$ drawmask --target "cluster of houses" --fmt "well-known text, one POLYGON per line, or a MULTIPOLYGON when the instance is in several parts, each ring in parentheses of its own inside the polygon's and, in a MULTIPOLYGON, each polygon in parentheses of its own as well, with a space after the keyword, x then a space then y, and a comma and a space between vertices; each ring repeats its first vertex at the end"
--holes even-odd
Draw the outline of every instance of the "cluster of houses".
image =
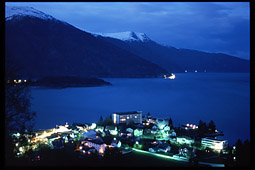
MULTIPOLYGON (((169 119, 155 118, 149 115, 143 115, 141 111, 133 111, 131 112, 118 112, 112 114, 112 118, 113 124, 98 127, 96 123, 88 124, 81 124, 73 123, 72 125, 56 126, 56 128, 36 134, 30 141, 30 143, 35 143, 39 141, 49 145, 51 149, 60 149, 64 148, 64 144, 68 142, 80 141, 80 145, 75 149, 83 156, 93 155, 94 152, 98 155, 103 156, 106 150, 106 149, 119 148, 123 154, 129 152, 122 147, 128 145, 132 148, 133 147, 139 146, 142 139, 150 139, 147 145, 147 150, 151 152, 160 152, 168 154, 171 153, 171 144, 175 144, 180 145, 179 152, 179 156, 187 156, 187 152, 194 152, 194 148, 190 147, 196 142, 193 138, 186 136, 178 136, 175 131, 169 123, 169 119), (181 147, 184 143, 186 147, 181 147)), ((206 137, 201 139, 201 146, 205 148, 210 148, 218 152, 225 149, 227 145, 227 141, 206 137)), ((182 127, 186 130, 196 130, 199 128, 195 125, 187 124, 182 127)))
MULTIPOLYGON (((185 147, 179 147, 179 155, 186 157, 189 152, 194 153, 194 149, 191 145, 195 143, 195 139, 187 136, 178 136, 175 131, 169 124, 169 119, 155 118, 149 115, 143 115, 141 111, 133 111, 131 112, 123 112, 113 113, 112 116, 113 124, 104 126, 95 126, 88 131, 84 132, 82 136, 84 140, 81 143, 82 147, 87 146, 95 148, 99 154, 103 154, 106 148, 110 148, 115 147, 119 148, 128 141, 132 143, 131 146, 138 146, 140 139, 151 139, 148 145, 148 151, 152 152, 156 152, 171 153, 171 147, 170 143, 178 144, 181 145, 185 144, 185 147), (112 141, 108 142, 104 142, 103 138, 109 135, 113 136, 112 141)), ((205 137, 201 139, 201 146, 205 148, 210 148, 215 151, 219 152, 225 149, 227 145, 227 141, 214 138, 205 137)), ((185 130, 197 130, 199 126, 191 124, 187 124, 183 126, 185 130)), ((84 149, 81 149, 80 152, 87 153, 84 149)))

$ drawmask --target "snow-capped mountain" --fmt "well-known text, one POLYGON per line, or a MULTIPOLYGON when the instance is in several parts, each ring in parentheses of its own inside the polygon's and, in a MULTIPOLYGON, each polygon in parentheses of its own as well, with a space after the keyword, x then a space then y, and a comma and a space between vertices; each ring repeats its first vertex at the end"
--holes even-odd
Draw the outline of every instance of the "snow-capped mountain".
POLYGON ((118 39, 124 41, 134 41, 143 42, 150 41, 150 38, 144 33, 139 33, 131 31, 128 31, 126 32, 109 33, 91 33, 95 36, 99 36, 98 35, 105 37, 108 37, 118 39))
POLYGON ((46 20, 54 20, 55 18, 50 15, 44 13, 38 10, 31 7, 23 6, 6 6, 5 9, 5 19, 8 20, 12 19, 15 16, 27 16, 34 17, 46 20))
POLYGON ((224 54, 208 53, 194 50, 180 49, 160 45, 149 38, 143 33, 132 32, 106 33, 95 33, 79 29, 65 22, 59 20, 49 15, 30 7, 14 7, 6 6, 5 21, 5 40, 6 60, 12 60, 21 70, 20 74, 32 77, 39 77, 51 75, 62 75, 100 77, 153 77, 170 72, 184 72, 184 70, 192 71, 196 70, 199 72, 206 70, 208 72, 249 72, 249 61, 224 54))
POLYGON ((5 59, 6 63, 11 63, 18 68, 17 74, 27 77, 36 78, 51 76, 66 76, 89 77, 156 77, 167 72, 165 69, 149 61, 130 52, 117 47, 111 43, 108 43, 104 41, 102 36, 98 37, 94 36, 90 33, 77 28, 67 23, 60 21, 49 15, 30 7, 7 7, 5 25, 5 59))

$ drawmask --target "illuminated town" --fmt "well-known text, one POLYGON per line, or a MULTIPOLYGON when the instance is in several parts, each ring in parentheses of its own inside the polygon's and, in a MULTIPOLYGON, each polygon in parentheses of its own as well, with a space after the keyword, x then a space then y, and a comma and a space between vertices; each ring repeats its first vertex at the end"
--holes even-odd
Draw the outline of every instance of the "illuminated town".
POLYGON ((254 164, 252 155, 253 143, 252 114, 252 84, 255 73, 251 68, 250 41, 250 13, 253 2, 196 2, 192 3, 180 2, 66 2, 4 2, 5 21, 4 34, 4 78, 4 107, 4 164, 5 168, 52 167, 73 167, 77 168, 112 167, 243 167, 248 167, 254 164))
MULTIPOLYGON (((65 150, 67 145, 72 145, 74 146, 71 152, 75 153, 77 159, 83 159, 81 160, 92 159, 99 160, 111 154, 128 155, 134 152, 153 156, 168 160, 172 160, 180 162, 207 166, 220 167, 224 167, 224 155, 229 155, 229 152, 234 153, 235 151, 235 147, 229 147, 227 140, 218 139, 218 137, 222 136, 222 132, 216 130, 212 133, 204 134, 204 137, 200 138, 197 135, 199 131, 199 126, 191 123, 186 123, 179 127, 173 127, 172 122, 168 119, 158 118, 152 117, 149 113, 146 115, 141 112, 143 111, 134 111, 130 112, 124 112, 114 113, 104 121, 102 119, 97 123, 82 124, 78 123, 72 123, 70 126, 67 121, 65 125, 57 125, 54 128, 45 130, 38 130, 21 135, 20 133, 13 134, 13 140, 16 142, 14 150, 17 157, 27 157, 32 163, 39 162, 44 159, 40 154, 41 147, 48 148, 50 150, 65 150), (210 157, 217 158, 213 161, 208 161, 210 157), (33 156, 28 156, 28 153, 34 153, 33 156)), ((231 159, 235 160, 235 155, 231 159)))

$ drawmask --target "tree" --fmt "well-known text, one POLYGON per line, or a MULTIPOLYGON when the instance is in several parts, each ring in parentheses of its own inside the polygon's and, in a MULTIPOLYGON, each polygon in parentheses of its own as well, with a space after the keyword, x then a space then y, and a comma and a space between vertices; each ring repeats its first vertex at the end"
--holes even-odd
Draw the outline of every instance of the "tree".
POLYGON ((97 122, 97 126, 101 126, 105 123, 103 123, 103 118, 101 114, 99 121, 97 122))
POLYGON ((150 116, 150 112, 149 113, 148 111, 147 116, 150 116))
POLYGON ((104 125, 113 125, 113 121, 110 115, 108 118, 107 116, 105 120, 104 121, 104 125))
POLYGON ((251 156, 250 153, 250 142, 247 140, 245 140, 243 144, 239 138, 236 143, 236 155, 235 153, 236 159, 236 166, 239 167, 244 167, 251 166, 250 157, 251 156))
POLYGON ((206 123, 201 120, 200 119, 198 124, 199 136, 202 137, 203 137, 205 133, 206 133, 208 129, 206 123))
POLYGON ((198 127, 200 130, 203 125, 203 121, 201 120, 199 120, 198 127))
POLYGON ((173 123, 171 118, 169 118, 169 122, 168 123, 171 129, 173 128, 173 123))
POLYGON ((215 133, 216 127, 215 123, 214 123, 212 119, 209 123, 208 127, 210 132, 215 133))
POLYGON ((34 120, 36 113, 30 110, 30 104, 31 106, 30 99, 31 99, 30 90, 29 86, 25 83, 21 83, 17 84, 13 83, 7 83, 8 80, 12 81, 15 79, 8 75, 6 75, 5 92, 5 127, 7 131, 6 133, 9 134, 16 132, 23 133, 27 130, 31 130, 34 124, 34 120))
POLYGON ((12 62, 10 61, 11 57, 8 58, 8 52, 6 55, 7 57, 5 65, 5 150, 5 155, 7 165, 9 160, 10 163, 12 163, 11 159, 15 157, 13 152, 14 148, 14 143, 11 134, 18 132, 22 135, 26 130, 31 131, 33 127, 34 123, 34 120, 36 113, 30 110, 30 104, 31 106, 30 100, 31 98, 29 85, 26 83, 14 83, 13 79, 14 80, 20 79, 21 77, 17 75, 18 70, 15 66, 11 64, 12 62))

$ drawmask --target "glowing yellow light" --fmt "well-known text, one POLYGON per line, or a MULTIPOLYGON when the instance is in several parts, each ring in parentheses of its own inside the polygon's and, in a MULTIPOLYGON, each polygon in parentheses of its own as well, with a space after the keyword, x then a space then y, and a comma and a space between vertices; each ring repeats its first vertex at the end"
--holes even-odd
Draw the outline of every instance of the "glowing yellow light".
POLYGON ((69 127, 68 123, 67 121, 65 126, 66 128, 69 127))
POLYGON ((104 152, 103 148, 101 147, 100 146, 99 153, 101 154, 105 153, 104 152))

